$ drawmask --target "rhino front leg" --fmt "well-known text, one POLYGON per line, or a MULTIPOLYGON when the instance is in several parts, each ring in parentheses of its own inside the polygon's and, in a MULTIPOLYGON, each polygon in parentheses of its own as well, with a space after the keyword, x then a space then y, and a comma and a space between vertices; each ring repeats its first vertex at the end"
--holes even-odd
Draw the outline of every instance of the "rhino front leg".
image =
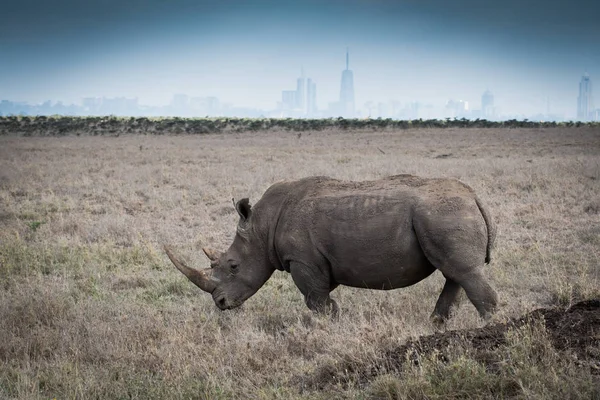
POLYGON ((332 312, 333 316, 337 316, 339 309, 336 302, 330 298, 330 291, 337 286, 331 283, 330 275, 323 272, 317 267, 308 266, 298 262, 290 262, 290 272, 294 282, 304 296, 306 305, 313 311, 320 313, 332 312))

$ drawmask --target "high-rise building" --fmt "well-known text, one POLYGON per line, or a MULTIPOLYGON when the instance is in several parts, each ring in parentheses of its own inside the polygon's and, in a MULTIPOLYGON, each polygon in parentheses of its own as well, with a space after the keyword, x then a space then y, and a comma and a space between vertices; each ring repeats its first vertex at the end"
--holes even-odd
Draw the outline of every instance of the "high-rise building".
POLYGON ((304 72, 302 69, 302 74, 300 75, 302 76, 297 79, 297 86, 295 100, 296 104, 295 105, 297 109, 304 110, 306 106, 305 97, 305 81, 304 72))
POLYGON ((578 109, 577 113, 577 117, 579 120, 586 121, 590 119, 593 108, 592 83, 588 74, 587 73, 582 76, 579 86, 578 109))
POLYGON ((301 78, 300 76, 297 80, 296 90, 286 90, 282 91, 282 100, 280 104, 280 111, 284 112, 280 115, 294 116, 313 115, 316 111, 316 84, 309 78, 305 78, 304 71, 302 68, 301 78))
POLYGON ((448 113, 446 116, 456 118, 463 118, 468 116, 469 112, 469 105, 468 101, 460 100, 449 100, 445 107, 448 113))
POLYGON ((493 118, 494 116, 494 97, 492 93, 488 90, 487 90, 483 93, 481 101, 481 112, 483 117, 487 119, 493 118))
POLYGON ((355 110, 354 86, 353 83, 353 72, 349 68, 349 53, 347 49, 346 56, 346 69, 342 73, 341 85, 340 94, 340 109, 344 116, 354 116, 355 110))
POLYGON ((285 90, 283 91, 282 92, 282 108, 285 110, 293 110, 296 106, 296 99, 297 91, 295 90, 285 90))
POLYGON ((306 106, 307 104, 306 111, 307 115, 312 116, 316 113, 317 109, 316 104, 316 84, 308 77, 306 87, 306 106))
POLYGON ((317 110, 316 101, 316 85, 311 78, 305 78, 304 70, 302 68, 301 77, 297 78, 296 90, 283 90, 282 93, 281 101, 278 105, 278 115, 290 117, 300 117, 308 115, 315 115, 317 110))

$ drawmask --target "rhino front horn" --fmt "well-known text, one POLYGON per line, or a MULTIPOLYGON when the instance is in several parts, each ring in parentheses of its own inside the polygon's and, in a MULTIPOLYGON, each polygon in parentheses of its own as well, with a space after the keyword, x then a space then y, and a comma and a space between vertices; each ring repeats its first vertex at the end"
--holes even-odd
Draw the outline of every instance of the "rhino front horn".
POLYGON ((204 291, 211 293, 215 290, 216 285, 212 278, 212 269, 197 270, 189 267, 183 262, 176 257, 168 246, 164 246, 164 250, 171 261, 179 271, 185 275, 189 280, 197 286, 204 291))
POLYGON ((203 247, 202 249, 205 255, 212 261, 216 261, 218 260, 218 256, 216 252, 213 250, 206 247, 203 247))

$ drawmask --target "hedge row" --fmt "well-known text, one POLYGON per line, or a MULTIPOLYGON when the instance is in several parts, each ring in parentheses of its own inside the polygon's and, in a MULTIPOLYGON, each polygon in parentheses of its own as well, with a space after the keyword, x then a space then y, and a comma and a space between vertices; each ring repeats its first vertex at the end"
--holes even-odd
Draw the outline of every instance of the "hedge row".
POLYGON ((240 132, 270 130, 275 129, 293 131, 317 131, 333 129, 342 130, 376 130, 422 128, 531 128, 554 127, 600 127, 600 122, 548 122, 521 120, 491 121, 480 119, 473 120, 463 119, 400 120, 388 119, 355 119, 333 118, 324 119, 264 118, 260 119, 248 118, 176 118, 117 117, 111 116, 95 117, 43 116, 0 116, 0 135, 46 136, 144 134, 160 135, 167 134, 203 134, 225 132, 240 132))

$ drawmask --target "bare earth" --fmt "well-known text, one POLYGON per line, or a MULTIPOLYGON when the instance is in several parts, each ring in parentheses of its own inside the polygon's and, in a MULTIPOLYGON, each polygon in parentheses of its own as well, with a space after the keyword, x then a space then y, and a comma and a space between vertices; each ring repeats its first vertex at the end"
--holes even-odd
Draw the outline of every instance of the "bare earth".
MULTIPOLYGON (((600 128, 530 129, 409 130, 392 132, 281 132, 179 136, 66 137, 46 138, 0 136, 0 398, 462 398, 589 398, 600 397, 598 307, 593 301, 578 306, 587 323, 585 332, 563 328, 558 340, 549 323, 506 324, 539 307, 558 307, 535 315, 554 315, 562 322, 562 311, 579 301, 600 298, 600 128), (493 260, 485 270, 500 297, 500 309, 493 322, 505 327, 483 353, 474 334, 443 333, 424 340, 428 347, 406 347, 407 341, 436 332, 429 318, 444 281, 438 273, 413 287, 385 292, 340 287, 331 294, 342 310, 337 322, 308 312, 289 275, 279 272, 238 310, 222 312, 170 264, 160 245, 171 244, 196 267, 209 266, 200 249, 207 244, 224 251, 233 237, 237 216, 230 199, 248 197, 255 203, 269 186, 280 180, 321 174, 348 180, 364 180, 402 173, 431 177, 455 177, 472 186, 489 207, 499 228, 493 260)), ((464 299, 447 326, 450 331, 484 327, 473 306, 464 299)))

